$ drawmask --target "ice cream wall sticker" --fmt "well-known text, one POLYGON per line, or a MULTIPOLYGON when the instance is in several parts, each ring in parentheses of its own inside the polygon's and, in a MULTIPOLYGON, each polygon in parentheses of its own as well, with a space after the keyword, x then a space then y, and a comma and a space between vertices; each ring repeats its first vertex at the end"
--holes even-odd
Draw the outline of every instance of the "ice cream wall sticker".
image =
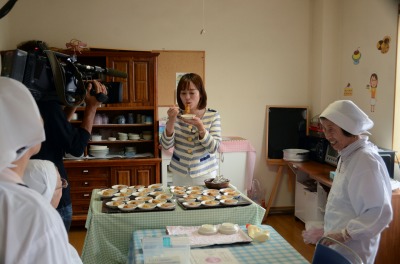
POLYGON ((358 65, 361 58, 361 52, 358 50, 361 48, 358 48, 353 52, 352 57, 354 65, 358 65))
POLYGON ((377 100, 376 99, 376 95, 378 84, 378 77, 376 73, 372 73, 370 77, 370 81, 366 88, 369 89, 370 95, 371 95, 370 102, 371 109, 370 110, 371 112, 375 112, 375 105, 377 100))

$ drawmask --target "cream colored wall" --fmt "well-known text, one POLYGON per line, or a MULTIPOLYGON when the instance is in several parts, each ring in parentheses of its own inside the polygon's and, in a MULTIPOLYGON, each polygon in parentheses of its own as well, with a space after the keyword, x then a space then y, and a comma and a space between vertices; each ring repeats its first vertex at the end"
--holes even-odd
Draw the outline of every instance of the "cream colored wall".
MULTIPOLYGON (((147 50, 206 50, 206 85, 209 96, 209 107, 217 109, 221 113, 223 134, 241 136, 250 140, 257 152, 257 158, 254 176, 260 180, 265 189, 267 199, 274 181, 276 168, 267 166, 265 160, 265 105, 310 105, 314 113, 318 113, 328 102, 340 97, 335 89, 342 84, 340 68, 342 57, 341 25, 337 16, 351 11, 343 11, 340 7, 347 1, 311 0, 254 0, 250 1, 234 0, 205 0, 205 24, 206 34, 200 35, 202 24, 202 0, 128 0, 110 1, 104 0, 66 1, 36 0, 18 2, 8 17, 11 22, 7 27, 14 33, 9 36, 0 31, 0 39, 7 38, 1 49, 13 49, 17 43, 25 40, 36 39, 44 40, 52 46, 63 47, 72 37, 87 42, 89 46, 96 47, 147 50), (39 7, 41 8, 40 16, 33 14, 39 7)), ((272 206, 293 206, 294 195, 288 191, 285 181, 281 184, 276 203, 272 206)), ((355 18, 369 15, 368 9, 361 4, 362 0, 347 0, 359 4, 364 12, 354 12, 355 18)), ((374 4, 374 9, 385 9, 391 0, 384 0, 382 6, 374 4)), ((379 36, 387 33, 382 26, 379 36)), ((385 27, 390 23, 390 18, 386 18, 385 27)))

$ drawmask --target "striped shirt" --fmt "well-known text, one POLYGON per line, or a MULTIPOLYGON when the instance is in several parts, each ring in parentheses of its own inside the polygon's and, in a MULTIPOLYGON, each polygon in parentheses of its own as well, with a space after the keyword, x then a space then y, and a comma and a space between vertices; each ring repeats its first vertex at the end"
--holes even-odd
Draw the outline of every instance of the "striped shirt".
POLYGON ((207 110, 202 118, 203 125, 206 131, 203 139, 199 139, 199 132, 196 127, 185 123, 179 119, 174 123, 174 132, 171 137, 167 137, 165 129, 161 137, 161 144, 165 150, 174 147, 174 152, 171 160, 170 167, 173 173, 183 176, 188 175, 193 178, 202 176, 218 170, 218 164, 216 154, 222 140, 221 131, 220 114, 214 110, 208 109, 207 110))

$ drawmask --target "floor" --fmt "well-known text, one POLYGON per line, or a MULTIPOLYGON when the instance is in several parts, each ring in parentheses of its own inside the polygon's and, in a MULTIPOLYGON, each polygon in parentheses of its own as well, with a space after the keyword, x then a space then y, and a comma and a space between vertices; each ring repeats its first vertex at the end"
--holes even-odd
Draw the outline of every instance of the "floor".
MULTIPOLYGON (((269 215, 264 224, 270 225, 283 237, 298 251, 302 254, 304 258, 311 262, 315 247, 314 245, 304 244, 301 234, 302 230, 304 230, 304 223, 296 219, 293 215, 279 214, 273 214, 269 215)), ((72 227, 69 233, 70 242, 77 250, 80 255, 81 255, 86 233, 86 229, 83 227, 72 227)))

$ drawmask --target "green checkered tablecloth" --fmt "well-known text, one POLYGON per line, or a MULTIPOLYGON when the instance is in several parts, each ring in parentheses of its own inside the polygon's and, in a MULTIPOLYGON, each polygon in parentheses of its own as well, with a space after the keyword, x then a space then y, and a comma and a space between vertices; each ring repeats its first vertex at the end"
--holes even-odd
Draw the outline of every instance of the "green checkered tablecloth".
MULTIPOLYGON (((178 206, 172 211, 143 212, 127 213, 102 213, 102 201, 97 193, 99 190, 95 189, 92 193, 90 205, 86 225, 87 232, 82 254, 82 259, 83 263, 88 264, 93 263, 97 264, 104 263, 108 264, 117 263, 126 263, 128 258, 129 244, 133 231, 144 229, 161 229, 167 226, 196 226, 204 224, 219 224, 224 222, 228 222, 243 225, 248 223, 253 224, 261 224, 263 218, 265 213, 265 209, 255 203, 247 206, 242 206, 226 208, 203 209, 193 210, 185 210, 178 206)), ((243 195, 243 198, 248 198, 243 195)))

